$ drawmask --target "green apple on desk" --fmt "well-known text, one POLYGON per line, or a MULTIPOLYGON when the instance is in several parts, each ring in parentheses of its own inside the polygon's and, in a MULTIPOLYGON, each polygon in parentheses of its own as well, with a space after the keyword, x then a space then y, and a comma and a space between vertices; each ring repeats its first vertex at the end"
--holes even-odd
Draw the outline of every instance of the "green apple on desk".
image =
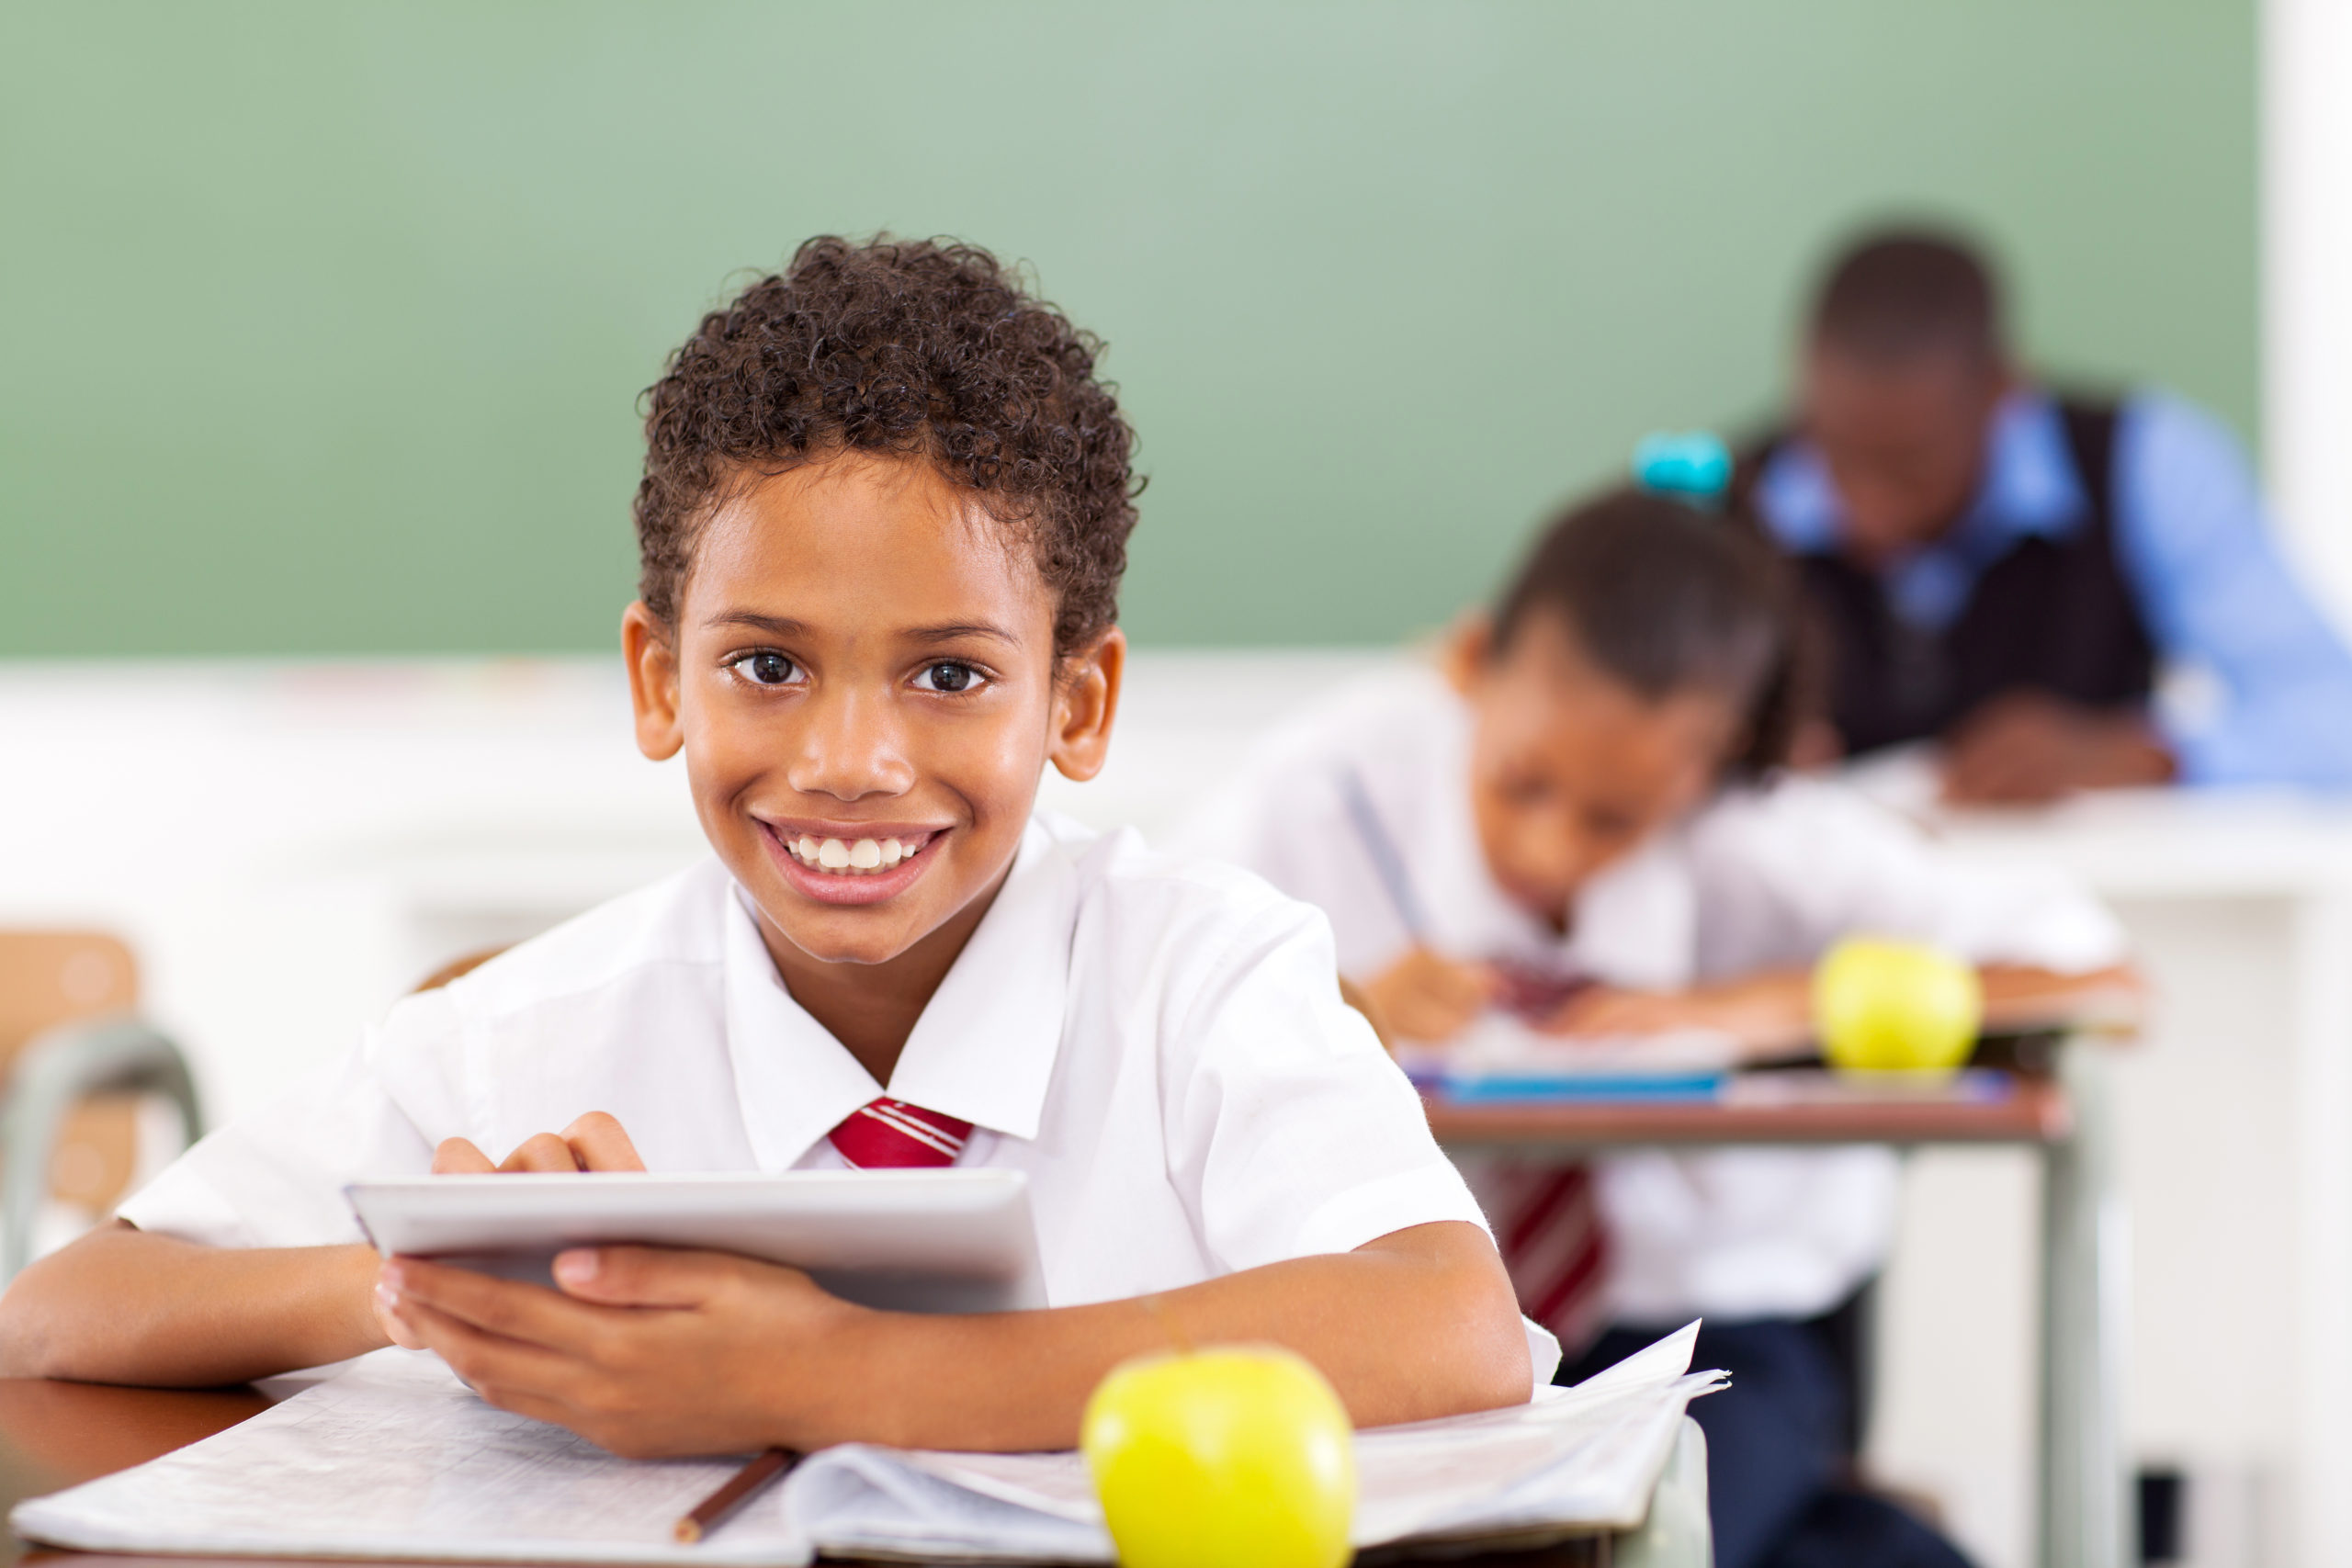
POLYGON ((1351 1424, 1331 1386, 1309 1362, 1287 1350, 1270 1346, 1230 1346, 1136 1358, 1114 1370, 1096 1389, 1084 1414, 1080 1442, 1123 1568, 1340 1568, 1349 1561, 1355 1481, 1351 1424))
POLYGON ((1839 941, 1816 964, 1813 982, 1814 1020, 1826 1058, 1845 1071, 1950 1072, 1965 1061, 1977 1036, 1983 1017, 1983 987, 1974 966, 1930 944, 1857 936, 1839 941))

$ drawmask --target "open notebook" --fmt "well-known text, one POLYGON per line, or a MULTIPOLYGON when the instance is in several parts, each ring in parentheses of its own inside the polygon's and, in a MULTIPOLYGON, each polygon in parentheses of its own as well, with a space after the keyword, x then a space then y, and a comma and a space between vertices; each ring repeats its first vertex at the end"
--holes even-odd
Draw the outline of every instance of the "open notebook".
MULTIPOLYGON (((622 1461, 561 1429, 486 1406, 428 1353, 382 1350, 222 1434, 136 1468, 17 1506, 9 1520, 19 1535, 58 1546, 111 1551, 559 1562, 799 1564, 830 1554, 1105 1563, 1113 1555, 1081 1459, 1074 1453, 981 1455, 848 1445, 821 1451, 696 1546, 673 1544, 673 1523, 734 1471, 733 1461, 622 1461)), ((1358 1434, 1361 1499, 1353 1534, 1359 1547, 1436 1540, 1532 1540, 1641 1524, 1690 1399, 1721 1385, 1721 1374, 1688 1372, 1696 1324, 1573 1390, 1549 1390, 1528 1406, 1358 1434)))

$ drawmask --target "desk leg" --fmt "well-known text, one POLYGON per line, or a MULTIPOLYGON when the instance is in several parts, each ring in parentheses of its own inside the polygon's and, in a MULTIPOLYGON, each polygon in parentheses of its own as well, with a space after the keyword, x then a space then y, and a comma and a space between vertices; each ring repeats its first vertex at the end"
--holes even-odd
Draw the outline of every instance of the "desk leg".
POLYGON ((2290 1273, 2298 1291, 2300 1407, 2295 1442, 2286 1562, 2306 1568, 2352 1562, 2352 1493, 2343 1482, 2352 1464, 2352 889, 2309 893, 2295 909, 2296 1058, 2294 1072, 2298 1258, 2290 1273))
POLYGON ((2041 1369, 2041 1562, 2044 1568, 2124 1568, 2130 1561, 2123 1468, 2120 1454, 2121 1375, 2128 1328, 2128 1213, 2114 1185, 2112 1137, 2105 1065, 2096 1043, 2070 1043, 2060 1054, 2060 1069, 2075 1114, 2072 1136, 2046 1149, 2043 1224, 2041 1369))
POLYGON ((1648 1517, 1640 1529, 1616 1539, 1610 1568, 1711 1568, 1713 1561, 1704 1436, 1697 1423, 1686 1415, 1679 1425, 1675 1447, 1654 1492, 1648 1517))

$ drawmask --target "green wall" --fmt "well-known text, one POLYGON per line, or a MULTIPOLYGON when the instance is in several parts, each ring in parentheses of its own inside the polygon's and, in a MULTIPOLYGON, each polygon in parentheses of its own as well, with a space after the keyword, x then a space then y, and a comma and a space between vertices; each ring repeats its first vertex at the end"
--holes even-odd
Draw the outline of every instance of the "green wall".
POLYGON ((956 233, 1034 262, 1046 293, 1107 338, 1151 479, 1126 597, 1128 626, 1147 644, 1380 640, 1430 625, 1486 589, 1541 508, 1611 468, 1647 427, 1750 418, 1769 406, 1800 280, 1840 225, 1891 208, 1972 215, 2004 245, 2018 278, 2025 342, 2040 362, 2101 378, 2154 377, 2214 404, 2249 434, 2256 412, 2253 0, 1588 0, 1553 4, 1118 5, 245 4, 130 6, 18 0, 0 8, 0 654, 452 651, 606 648, 633 577, 634 396, 729 278, 821 230, 956 233))

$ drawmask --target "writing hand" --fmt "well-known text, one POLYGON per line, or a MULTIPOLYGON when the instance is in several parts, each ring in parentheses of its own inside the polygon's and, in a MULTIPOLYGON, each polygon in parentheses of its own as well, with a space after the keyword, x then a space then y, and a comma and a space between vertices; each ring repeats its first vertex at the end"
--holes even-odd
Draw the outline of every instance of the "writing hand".
POLYGON ((1377 1021, 1386 1034, 1398 1038, 1434 1043, 1446 1041, 1458 1034, 1493 1002, 1500 985, 1498 976, 1487 965, 1454 962, 1426 948, 1416 947, 1378 976, 1363 987, 1377 1013, 1377 1021))

